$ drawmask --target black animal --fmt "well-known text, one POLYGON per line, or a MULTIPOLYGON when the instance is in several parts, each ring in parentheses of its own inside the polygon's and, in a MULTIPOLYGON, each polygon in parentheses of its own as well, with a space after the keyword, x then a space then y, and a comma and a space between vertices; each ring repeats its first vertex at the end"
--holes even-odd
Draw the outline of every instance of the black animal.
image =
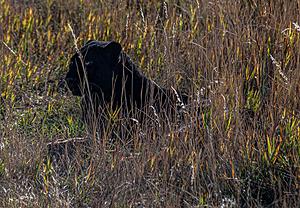
MULTIPOLYGON (((82 96, 83 116, 85 120, 93 113, 97 117, 109 108, 113 110, 121 109, 124 114, 128 116, 132 116, 136 113, 141 112, 145 112, 148 107, 153 106, 158 113, 173 114, 172 112, 179 108, 185 103, 187 103, 188 97, 185 95, 177 93, 173 90, 166 89, 161 87, 143 75, 135 64, 131 60, 123 50, 119 43, 112 41, 107 42, 90 40, 80 50, 75 53, 71 59, 68 72, 65 79, 69 88, 74 96, 82 96)), ((140 113, 138 118, 141 119, 144 117, 140 113)))

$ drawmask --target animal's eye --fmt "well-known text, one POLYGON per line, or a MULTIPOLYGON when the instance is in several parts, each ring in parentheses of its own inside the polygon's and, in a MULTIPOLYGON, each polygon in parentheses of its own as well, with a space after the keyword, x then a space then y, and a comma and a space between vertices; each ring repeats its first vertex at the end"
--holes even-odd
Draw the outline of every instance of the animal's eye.
POLYGON ((92 65, 93 62, 92 61, 88 61, 86 62, 85 63, 86 66, 92 65))

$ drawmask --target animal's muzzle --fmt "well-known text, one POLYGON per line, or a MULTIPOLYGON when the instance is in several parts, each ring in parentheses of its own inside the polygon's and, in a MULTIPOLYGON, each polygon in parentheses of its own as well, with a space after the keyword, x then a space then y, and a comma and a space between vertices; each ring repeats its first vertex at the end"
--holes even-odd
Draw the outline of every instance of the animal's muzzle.
POLYGON ((74 96, 82 96, 80 85, 78 80, 71 78, 66 78, 65 80, 68 86, 68 87, 71 91, 74 96))

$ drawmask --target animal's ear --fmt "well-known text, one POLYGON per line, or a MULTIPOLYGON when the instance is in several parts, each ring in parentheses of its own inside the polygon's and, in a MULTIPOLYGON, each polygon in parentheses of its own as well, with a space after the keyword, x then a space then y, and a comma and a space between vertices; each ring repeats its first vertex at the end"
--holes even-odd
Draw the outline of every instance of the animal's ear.
POLYGON ((118 58, 122 50, 122 48, 120 44, 116 42, 112 41, 113 42, 110 42, 106 45, 105 49, 109 56, 113 61, 116 61, 118 58))
POLYGON ((95 40, 89 40, 83 45, 87 45, 93 42, 95 42, 95 40))

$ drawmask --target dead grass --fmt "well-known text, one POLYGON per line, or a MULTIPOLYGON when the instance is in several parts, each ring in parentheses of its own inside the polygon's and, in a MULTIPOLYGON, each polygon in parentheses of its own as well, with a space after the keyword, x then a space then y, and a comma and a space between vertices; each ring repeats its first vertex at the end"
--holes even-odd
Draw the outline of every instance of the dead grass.
MULTIPOLYGON (((205 207, 299 207, 300 197, 299 189, 300 129, 300 50, 300 4, 295 1, 209 1, 205 0, 183 1, 95 1, 91 0, 73 1, 68 0, 14 1, 0 0, 0 94, 0 207, 205 207), (210 103, 204 107, 193 102, 183 120, 176 122, 146 120, 131 131, 135 146, 130 154, 122 141, 113 147, 99 141, 98 134, 90 135, 80 120, 79 100, 68 93, 57 89, 57 85, 67 71, 68 60, 74 52, 74 41, 68 25, 72 27, 80 45, 90 39, 119 41, 147 76, 163 86, 183 89, 195 99, 201 94, 201 102, 210 103), (47 142, 68 139, 74 137, 92 137, 92 145, 75 146, 72 157, 62 161, 55 167, 47 157, 47 142)), ((111 124, 117 126, 128 121, 117 118, 111 124)), ((107 141, 109 137, 103 137, 101 141, 107 141)))

